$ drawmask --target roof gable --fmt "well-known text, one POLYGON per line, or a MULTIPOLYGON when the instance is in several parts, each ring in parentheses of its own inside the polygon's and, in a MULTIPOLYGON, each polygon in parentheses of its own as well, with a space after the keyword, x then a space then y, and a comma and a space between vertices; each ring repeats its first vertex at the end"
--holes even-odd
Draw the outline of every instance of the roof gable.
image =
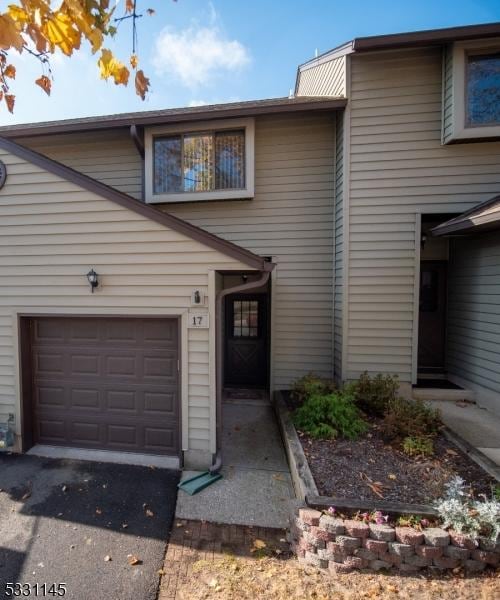
POLYGON ((0 137, 0 148, 20 158, 104 198, 167 227, 218 251, 226 255, 236 259, 254 269, 269 271, 273 270, 274 264, 251 252, 174 216, 143 203, 119 191, 34 151, 24 147, 10 140, 0 137))

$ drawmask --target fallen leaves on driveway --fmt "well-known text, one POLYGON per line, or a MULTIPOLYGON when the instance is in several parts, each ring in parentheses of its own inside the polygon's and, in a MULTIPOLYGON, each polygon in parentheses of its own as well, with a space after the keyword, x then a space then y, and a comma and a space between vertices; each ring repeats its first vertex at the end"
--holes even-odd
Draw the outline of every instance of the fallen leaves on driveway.
POLYGON ((128 555, 127 556, 127 560, 130 566, 134 566, 142 564, 142 560, 135 555, 131 554, 130 554, 128 555))

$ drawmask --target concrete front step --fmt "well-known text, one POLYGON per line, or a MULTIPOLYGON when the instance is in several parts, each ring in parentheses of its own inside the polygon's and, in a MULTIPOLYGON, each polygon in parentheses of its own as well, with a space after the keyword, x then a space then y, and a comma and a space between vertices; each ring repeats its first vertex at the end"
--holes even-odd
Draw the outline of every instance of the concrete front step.
POLYGON ((476 394, 473 390, 461 389, 424 388, 412 388, 412 396, 414 399, 429 400, 438 400, 459 401, 463 400, 474 402, 476 398, 476 394))

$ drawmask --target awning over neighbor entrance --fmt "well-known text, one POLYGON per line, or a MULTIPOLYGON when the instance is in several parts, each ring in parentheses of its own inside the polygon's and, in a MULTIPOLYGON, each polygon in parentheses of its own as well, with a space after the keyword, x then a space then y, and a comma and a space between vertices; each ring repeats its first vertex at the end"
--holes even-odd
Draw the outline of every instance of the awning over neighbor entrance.
POLYGON ((458 216, 451 219, 433 228, 431 231, 434 236, 455 235, 464 235, 486 231, 491 231, 496 229, 500 229, 500 195, 498 195, 480 204, 458 216))

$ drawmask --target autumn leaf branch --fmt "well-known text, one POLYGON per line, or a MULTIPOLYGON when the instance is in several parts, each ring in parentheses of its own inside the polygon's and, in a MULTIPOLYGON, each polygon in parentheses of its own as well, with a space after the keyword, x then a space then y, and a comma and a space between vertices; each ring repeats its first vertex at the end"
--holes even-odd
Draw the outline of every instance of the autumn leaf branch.
MULTIPOLYGON (((97 62, 101 78, 107 80, 112 79, 116 85, 127 85, 130 77, 130 69, 108 49, 103 47, 105 39, 114 38, 118 29, 111 23, 131 17, 133 24, 132 54, 130 58, 130 68, 135 71, 135 92, 144 100, 149 89, 150 82, 141 69, 137 70, 139 60, 135 52, 136 28, 136 21, 141 15, 136 14, 136 0, 125 0, 125 13, 123 17, 112 20, 116 7, 109 8, 110 0, 62 0, 58 8, 52 8, 50 0, 18 0, 8 6, 6 12, 0 14, 0 103, 3 99, 10 113, 14 111, 15 97, 11 92, 11 82, 16 76, 16 70, 9 60, 10 52, 27 52, 40 61, 44 72, 34 82, 50 95, 53 80, 49 57, 58 50, 68 57, 80 49, 83 39, 89 43, 93 54, 101 51, 97 62)), ((155 10, 148 9, 146 14, 153 15, 155 10)))

